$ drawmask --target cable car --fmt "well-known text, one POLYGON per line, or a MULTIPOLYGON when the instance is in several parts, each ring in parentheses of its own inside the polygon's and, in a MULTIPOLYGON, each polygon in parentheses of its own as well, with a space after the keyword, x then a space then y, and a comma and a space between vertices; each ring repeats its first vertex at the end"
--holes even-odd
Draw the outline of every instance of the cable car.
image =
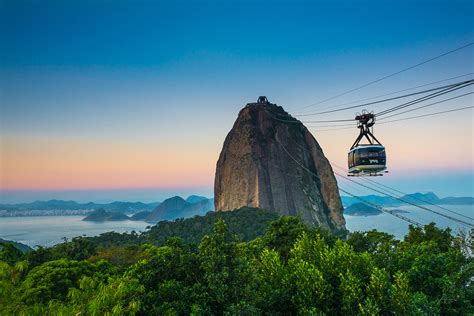
POLYGON ((372 113, 368 113, 364 111, 362 114, 356 116, 355 118, 358 122, 358 127, 360 131, 359 135, 350 149, 348 156, 348 176, 381 176, 386 170, 386 158, 385 147, 377 140, 373 134, 373 126, 375 123, 375 115, 372 113), (364 137, 368 140, 369 144, 359 144, 364 137))

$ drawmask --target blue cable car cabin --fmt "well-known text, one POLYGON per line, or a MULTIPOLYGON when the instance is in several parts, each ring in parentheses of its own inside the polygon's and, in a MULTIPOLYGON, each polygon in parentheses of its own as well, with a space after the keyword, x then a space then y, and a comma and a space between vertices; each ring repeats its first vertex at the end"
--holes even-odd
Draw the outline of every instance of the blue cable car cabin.
POLYGON ((363 144, 356 147, 350 150, 348 154, 348 165, 350 174, 356 174, 360 175, 367 174, 375 174, 384 171, 386 168, 386 160, 385 147, 381 145, 363 144))
POLYGON ((348 176, 373 176, 382 175, 382 172, 386 172, 386 156, 385 147, 376 139, 371 130, 371 129, 375 123, 375 114, 364 112, 355 118, 358 122, 358 127, 360 131, 359 135, 352 146, 348 154, 348 176), (360 142, 364 137, 370 144, 361 144, 360 142))

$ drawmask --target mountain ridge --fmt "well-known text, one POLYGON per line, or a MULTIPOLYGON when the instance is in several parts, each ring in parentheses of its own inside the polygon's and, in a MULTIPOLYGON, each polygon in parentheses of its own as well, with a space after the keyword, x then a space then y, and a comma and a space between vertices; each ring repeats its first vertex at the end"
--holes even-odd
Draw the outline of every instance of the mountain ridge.
MULTIPOLYGON (((418 204, 422 204, 430 205, 428 204, 445 205, 474 205, 474 197, 451 197, 439 198, 435 193, 431 192, 422 193, 418 192, 414 192, 416 193, 407 194, 399 198, 411 203, 418 204)), ((399 206, 406 205, 406 203, 391 197, 387 196, 371 195, 365 196, 359 196, 360 198, 365 200, 368 202, 383 206, 399 206)), ((360 202, 360 200, 353 197, 345 196, 341 196, 342 204, 343 202, 344 207, 348 207, 352 205, 360 202)))
POLYGON ((208 212, 214 210, 214 206, 213 199, 209 199, 205 198, 205 200, 199 199, 190 199, 193 200, 197 200, 199 202, 191 203, 186 200, 178 196, 175 196, 165 200, 152 211, 145 219, 147 222, 154 223, 165 220, 173 220, 179 218, 188 218, 197 215, 204 215, 208 212))

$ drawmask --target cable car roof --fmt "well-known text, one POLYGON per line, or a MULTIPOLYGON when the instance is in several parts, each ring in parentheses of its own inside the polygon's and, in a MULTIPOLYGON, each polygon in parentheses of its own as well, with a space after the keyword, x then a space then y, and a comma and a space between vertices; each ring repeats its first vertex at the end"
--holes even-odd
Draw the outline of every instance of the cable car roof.
POLYGON ((354 148, 349 151, 349 153, 357 150, 363 148, 367 148, 367 149, 371 148, 378 149, 384 149, 386 148, 382 145, 374 144, 359 144, 354 148))

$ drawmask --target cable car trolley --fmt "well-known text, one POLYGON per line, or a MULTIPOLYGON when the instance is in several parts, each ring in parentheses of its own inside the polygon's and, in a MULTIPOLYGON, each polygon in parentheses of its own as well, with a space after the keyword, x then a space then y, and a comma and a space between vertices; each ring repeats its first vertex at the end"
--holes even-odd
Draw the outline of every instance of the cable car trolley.
POLYGON ((351 148, 348 154, 348 176, 382 176, 385 171, 386 174, 386 157, 385 148, 376 138, 373 133, 373 126, 375 123, 375 115, 364 110, 361 114, 357 114, 355 118, 358 121, 357 126, 359 128, 360 132, 357 138, 351 148), (364 144, 359 143, 365 138, 370 143, 364 144))

